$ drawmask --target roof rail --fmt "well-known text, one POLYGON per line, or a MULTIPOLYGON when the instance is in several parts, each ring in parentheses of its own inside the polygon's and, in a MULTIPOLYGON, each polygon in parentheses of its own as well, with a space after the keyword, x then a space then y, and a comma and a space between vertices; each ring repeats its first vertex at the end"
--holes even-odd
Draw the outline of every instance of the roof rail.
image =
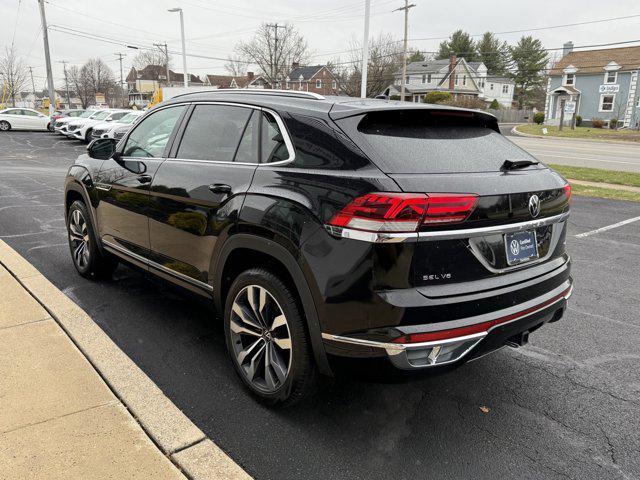
POLYGON ((239 89, 221 89, 201 90, 190 92, 186 92, 175 96, 172 98, 180 97, 186 95, 200 93, 215 93, 217 94, 222 93, 235 94, 266 95, 283 96, 301 98, 309 98, 319 100, 325 100, 325 97, 319 94, 312 92, 271 89, 239 89))

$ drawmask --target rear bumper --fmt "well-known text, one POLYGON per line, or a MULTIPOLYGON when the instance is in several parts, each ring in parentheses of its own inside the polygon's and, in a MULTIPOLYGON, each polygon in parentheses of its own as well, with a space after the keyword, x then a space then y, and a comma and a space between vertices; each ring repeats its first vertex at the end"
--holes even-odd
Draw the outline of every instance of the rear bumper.
POLYGON ((573 287, 571 277, 551 291, 528 301, 490 313, 456 320, 449 328, 443 328, 445 324, 435 324, 413 325, 405 330, 404 342, 384 341, 370 339, 381 332, 370 332, 354 336, 323 333, 322 337, 328 350, 344 350, 355 349, 358 357, 373 357, 386 356, 397 369, 410 370, 442 366, 470 360, 481 356, 502 347, 511 339, 524 332, 530 332, 550 321, 556 321, 562 316, 568 299, 571 295, 573 287), (430 341, 411 342, 412 335, 422 335, 430 341))

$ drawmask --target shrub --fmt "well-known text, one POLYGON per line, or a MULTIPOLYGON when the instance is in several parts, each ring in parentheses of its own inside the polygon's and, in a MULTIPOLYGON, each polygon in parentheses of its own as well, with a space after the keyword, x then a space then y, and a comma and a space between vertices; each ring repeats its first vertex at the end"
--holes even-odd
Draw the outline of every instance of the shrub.
POLYGON ((425 103, 435 104, 444 102, 452 100, 452 95, 448 92, 433 91, 426 94, 424 98, 425 103))
POLYGON ((611 118, 609 122, 609 128, 613 130, 615 130, 617 127, 619 122, 618 119, 614 118, 611 118))
POLYGON ((600 118, 593 118, 591 121, 593 127, 596 128, 600 128, 600 129, 604 127, 606 122, 605 121, 604 119, 600 118))
POLYGON ((538 112, 534 114, 533 121, 537 124, 542 124, 544 121, 545 120, 545 116, 543 112, 538 112))
POLYGON ((576 126, 581 126, 582 122, 582 117, 579 115, 577 115, 576 118, 576 126))
POLYGON ((401 97, 399 96, 401 95, 390 95, 389 100, 399 101, 401 97))
POLYGON ((454 98, 440 103, 450 106, 461 108, 484 110, 488 107, 487 106, 486 102, 477 98, 478 97, 461 95, 456 98, 454 98))
POLYGON ((498 110, 501 108, 500 103, 496 100, 498 99, 495 99, 490 103, 489 108, 494 110, 498 110))

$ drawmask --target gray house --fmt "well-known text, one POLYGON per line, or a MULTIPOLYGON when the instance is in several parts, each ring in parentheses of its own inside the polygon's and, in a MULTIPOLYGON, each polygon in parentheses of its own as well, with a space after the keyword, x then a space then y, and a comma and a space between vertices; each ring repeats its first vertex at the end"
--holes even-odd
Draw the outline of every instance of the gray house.
POLYGON ((640 65, 640 46, 582 51, 573 51, 573 43, 569 42, 564 45, 563 56, 550 72, 547 85, 547 94, 545 108, 545 123, 556 125, 560 123, 561 105, 565 104, 565 124, 569 124, 572 116, 569 106, 575 105, 576 114, 581 116, 586 125, 596 118, 609 121, 615 117, 623 127, 634 127, 640 124, 640 97, 637 92, 638 76, 640 65))

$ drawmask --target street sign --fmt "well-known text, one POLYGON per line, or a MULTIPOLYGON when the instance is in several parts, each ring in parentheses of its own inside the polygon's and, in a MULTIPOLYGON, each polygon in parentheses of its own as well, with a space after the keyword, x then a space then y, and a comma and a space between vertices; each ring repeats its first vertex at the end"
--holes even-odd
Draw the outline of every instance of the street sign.
POLYGON ((618 93, 621 87, 617 84, 603 84, 605 85, 600 85, 599 89, 599 93, 603 94, 604 93, 618 93))
POLYGON ((571 114, 575 113, 576 109, 576 102, 572 101, 566 101, 565 104, 564 110, 565 114, 571 114))

